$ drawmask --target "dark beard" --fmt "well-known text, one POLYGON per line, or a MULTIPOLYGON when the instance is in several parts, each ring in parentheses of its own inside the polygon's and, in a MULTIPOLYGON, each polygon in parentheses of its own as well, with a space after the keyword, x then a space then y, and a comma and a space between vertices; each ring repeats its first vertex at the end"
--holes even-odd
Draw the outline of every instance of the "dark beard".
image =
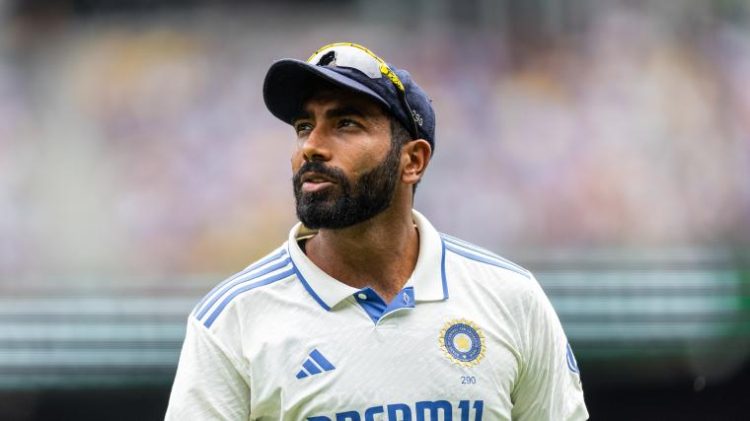
POLYGON ((374 168, 361 176, 352 185, 341 169, 327 166, 319 161, 306 162, 293 177, 293 185, 296 202, 296 211, 298 219, 307 227, 313 229, 339 229, 349 227, 368 220, 388 208, 393 198, 399 177, 400 147, 392 144, 387 156, 374 168), (307 193, 303 192, 301 178, 303 174, 312 171, 327 176, 336 182, 333 186, 318 192, 307 193))

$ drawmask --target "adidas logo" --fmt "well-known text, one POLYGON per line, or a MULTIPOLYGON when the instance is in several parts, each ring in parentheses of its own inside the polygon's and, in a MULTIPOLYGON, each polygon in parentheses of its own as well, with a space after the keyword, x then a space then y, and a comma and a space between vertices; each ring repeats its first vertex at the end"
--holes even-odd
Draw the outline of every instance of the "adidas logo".
POLYGON ((336 368, 315 348, 309 355, 302 365, 302 369, 296 374, 296 378, 299 379, 318 374, 324 371, 331 371, 336 368))

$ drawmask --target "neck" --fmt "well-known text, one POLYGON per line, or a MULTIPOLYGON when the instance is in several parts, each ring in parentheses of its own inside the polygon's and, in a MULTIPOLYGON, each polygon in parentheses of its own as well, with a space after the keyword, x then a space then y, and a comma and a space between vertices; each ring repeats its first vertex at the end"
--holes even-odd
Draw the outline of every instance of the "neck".
POLYGON ((389 303, 408 281, 416 265, 419 247, 419 236, 412 219, 411 206, 398 206, 394 203, 387 209, 369 220, 353 226, 342 229, 322 229, 306 243, 306 254, 318 267, 337 280, 355 288, 371 287, 389 303))

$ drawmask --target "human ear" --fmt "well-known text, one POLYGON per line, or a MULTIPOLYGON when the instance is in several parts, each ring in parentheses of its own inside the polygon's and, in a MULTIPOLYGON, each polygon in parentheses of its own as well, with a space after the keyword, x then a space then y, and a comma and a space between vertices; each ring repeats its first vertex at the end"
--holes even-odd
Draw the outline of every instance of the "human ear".
POLYGON ((402 149, 402 161, 404 164, 402 174, 402 181, 406 184, 415 185, 420 181, 428 165, 432 152, 430 144, 425 139, 417 139, 407 142, 402 149))

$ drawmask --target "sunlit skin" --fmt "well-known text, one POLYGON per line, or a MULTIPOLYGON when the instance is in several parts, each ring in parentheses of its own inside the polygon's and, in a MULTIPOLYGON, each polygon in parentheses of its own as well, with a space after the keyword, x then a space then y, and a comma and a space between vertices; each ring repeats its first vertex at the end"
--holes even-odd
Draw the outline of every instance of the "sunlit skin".
MULTIPOLYGON (((392 202, 388 208, 367 221, 342 229, 322 229, 306 243, 305 253, 318 267, 337 280, 356 288, 372 287, 387 303, 391 301, 406 283, 416 264, 419 246, 419 237, 412 220, 413 187, 423 175, 429 161, 431 152, 429 143, 421 138, 409 142, 401 147, 400 174, 392 202)), ((291 159, 292 169, 295 174, 307 160, 317 160, 328 166, 341 169, 352 183, 384 159, 391 145, 391 129, 389 117, 377 103, 362 95, 342 90, 320 90, 303 104, 304 113, 292 122, 297 134, 297 145, 291 159)), ((339 188, 330 180, 315 174, 307 174, 303 177, 302 191, 309 192, 339 188)))

